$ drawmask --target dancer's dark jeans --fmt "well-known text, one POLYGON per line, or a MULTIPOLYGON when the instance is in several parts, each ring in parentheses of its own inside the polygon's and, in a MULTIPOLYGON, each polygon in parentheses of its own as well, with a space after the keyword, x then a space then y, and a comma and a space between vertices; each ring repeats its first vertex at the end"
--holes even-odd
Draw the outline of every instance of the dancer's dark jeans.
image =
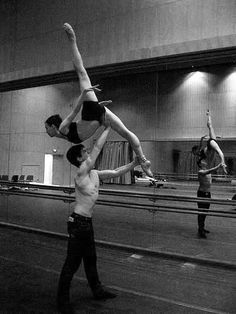
POLYGON ((97 271, 96 261, 97 261, 93 227, 92 223, 92 219, 81 216, 74 213, 69 217, 68 226, 68 232, 69 236, 68 243, 67 256, 63 267, 60 276, 58 288, 57 300, 58 304, 68 304, 70 301, 69 294, 70 286, 73 276, 78 269, 81 263, 82 258, 87 279, 90 287, 93 291, 101 285, 99 279, 97 271))
MULTIPOLYGON (((199 214, 198 217, 198 226, 199 230, 203 230, 205 226, 205 222, 206 216, 205 214, 199 214)), ((209 192, 198 191, 197 193, 197 197, 206 198, 211 198, 211 193, 209 192)), ((199 201, 198 206, 198 208, 202 209, 202 210, 211 208, 210 207, 210 203, 200 203, 199 201)), ((207 209, 206 212, 208 212, 207 209)))

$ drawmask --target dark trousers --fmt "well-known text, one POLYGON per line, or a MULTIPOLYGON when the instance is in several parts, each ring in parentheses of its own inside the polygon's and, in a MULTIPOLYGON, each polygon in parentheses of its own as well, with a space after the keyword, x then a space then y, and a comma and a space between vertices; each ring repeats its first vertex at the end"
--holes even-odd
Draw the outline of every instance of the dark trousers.
MULTIPOLYGON (((198 217, 198 226, 199 230, 203 230, 205 226, 205 222, 206 216, 205 214, 199 214, 198 217)), ((200 191, 198 189, 197 196, 197 197, 206 198, 211 198, 211 194, 210 192, 206 192, 200 191)), ((200 202, 196 204, 198 204, 198 208, 204 209, 209 209, 210 207, 210 203, 206 203, 200 202)), ((205 211, 208 212, 207 210, 205 211)))
POLYGON ((68 241, 67 256, 63 267, 60 276, 58 288, 57 299, 58 304, 66 304, 70 302, 69 293, 71 283, 73 276, 78 269, 83 258, 84 267, 86 275, 90 288, 94 291, 97 287, 101 285, 98 277, 96 261, 97 261, 93 227, 91 218, 87 218, 74 213, 69 217, 68 226, 68 231, 69 237, 68 241))

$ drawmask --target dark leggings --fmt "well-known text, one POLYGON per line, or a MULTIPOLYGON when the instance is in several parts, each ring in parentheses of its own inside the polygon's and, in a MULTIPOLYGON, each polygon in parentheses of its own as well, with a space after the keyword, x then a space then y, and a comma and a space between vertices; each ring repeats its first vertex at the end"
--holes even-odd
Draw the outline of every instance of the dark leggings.
POLYGON ((63 267, 60 276, 58 288, 58 292, 57 297, 58 303, 69 303, 69 294, 70 286, 73 276, 78 269, 83 258, 84 267, 86 275, 90 288, 94 291, 100 284, 100 283, 97 271, 97 267, 96 263, 97 261, 92 220, 85 220, 78 215, 72 214, 71 216, 74 220, 74 222, 68 221, 68 230, 69 236, 68 243, 67 256, 63 267))
MULTIPOLYGON (((205 214, 199 214, 198 217, 198 227, 201 231, 202 230, 204 229, 206 216, 205 214)), ((206 192, 200 191, 198 189, 197 196, 197 197, 206 198, 211 198, 211 194, 210 192, 206 192)), ((210 203, 208 203, 198 202, 198 208, 205 209, 209 209, 210 205, 210 203)), ((203 210, 207 212, 209 211, 207 210, 203 210)))

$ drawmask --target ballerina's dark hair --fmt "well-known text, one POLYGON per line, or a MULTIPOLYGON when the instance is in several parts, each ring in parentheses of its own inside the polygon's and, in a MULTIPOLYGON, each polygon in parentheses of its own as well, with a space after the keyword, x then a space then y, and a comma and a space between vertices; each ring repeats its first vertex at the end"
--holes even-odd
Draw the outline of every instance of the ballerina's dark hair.
POLYGON ((50 126, 55 125, 58 129, 61 123, 62 123, 62 119, 60 115, 58 114, 54 115, 53 115, 48 118, 45 122, 46 123, 50 126))

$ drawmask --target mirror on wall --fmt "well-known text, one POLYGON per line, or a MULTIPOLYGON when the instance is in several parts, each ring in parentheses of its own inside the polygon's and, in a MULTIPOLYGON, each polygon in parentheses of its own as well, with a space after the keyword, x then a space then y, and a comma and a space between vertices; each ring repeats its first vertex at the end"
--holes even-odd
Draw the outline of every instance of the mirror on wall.
MULTIPOLYGON (((236 113, 235 68, 227 65, 217 65, 196 70, 188 69, 120 75, 121 76, 97 78, 92 79, 93 84, 100 84, 102 91, 97 95, 99 100, 112 100, 109 109, 116 114, 129 129, 139 137, 145 155, 152 161, 152 169, 155 174, 178 175, 192 175, 197 173, 196 161, 191 151, 193 146, 198 144, 200 137, 208 133, 206 111, 210 109, 213 125, 218 139, 218 143, 225 155, 229 176, 235 176, 236 170, 235 154, 236 150, 236 122, 236 113)), ((49 116, 57 113, 64 117, 68 115, 75 104, 80 93, 77 81, 69 82, 23 89, 0 93, 0 179, 12 180, 13 176, 19 180, 27 180, 42 183, 50 182, 55 185, 68 185, 73 184, 73 177, 76 169, 67 162, 65 155, 71 144, 63 139, 49 137, 45 131, 44 122, 49 116), (45 156, 50 156, 50 172, 45 156)), ((117 132, 112 131, 109 136, 108 141, 125 141, 117 132)), ((98 130, 85 144, 91 147, 102 130, 98 130)))

